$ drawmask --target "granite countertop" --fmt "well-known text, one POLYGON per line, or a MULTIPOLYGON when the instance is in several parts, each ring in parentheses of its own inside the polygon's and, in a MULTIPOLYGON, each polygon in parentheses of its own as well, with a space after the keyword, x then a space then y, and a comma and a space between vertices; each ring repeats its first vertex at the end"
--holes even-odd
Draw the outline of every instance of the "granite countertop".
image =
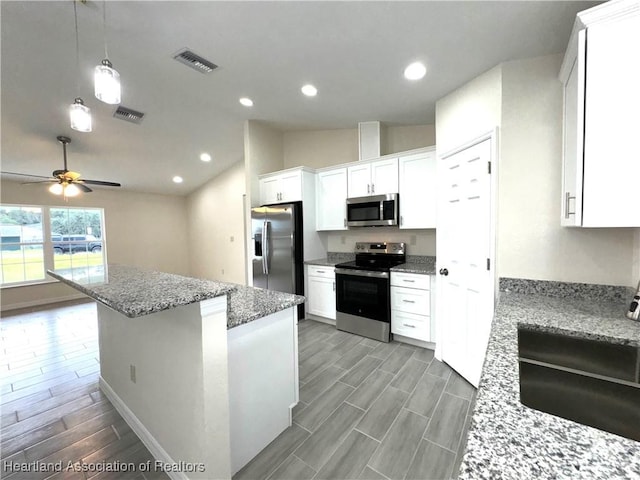
POLYGON ((326 257, 320 259, 305 261, 304 264, 307 265, 312 265, 323 266, 334 267, 336 264, 345 262, 345 260, 335 259, 330 259, 326 257))
POLYGON ((228 297, 228 321, 227 325, 229 329, 244 324, 248 323, 260 318, 296 305, 304 303, 306 297, 287 293, 274 291, 253 287, 236 285, 237 288, 230 293, 228 297))
POLYGON ((392 268, 391 271, 409 273, 432 275, 436 274, 436 257, 432 256, 415 256, 409 255, 407 258, 407 262, 398 266, 392 268))
POLYGON ((625 303, 620 300, 601 301, 574 297, 556 298, 542 295, 502 292, 496 311, 466 447, 459 475, 459 479, 625 479, 640 478, 640 443, 626 438, 532 409, 521 404, 519 398, 519 387, 517 329, 518 325, 587 338, 632 345, 640 345, 640 324, 624 318, 625 303))
POLYGON ((228 295, 228 328, 232 328, 304 302, 305 298, 301 296, 239 285, 141 269, 136 267, 119 265, 109 265, 107 278, 99 272, 95 272, 82 278, 71 279, 69 272, 46 271, 49 275, 69 285, 105 305, 130 318, 142 316, 224 295, 228 295))

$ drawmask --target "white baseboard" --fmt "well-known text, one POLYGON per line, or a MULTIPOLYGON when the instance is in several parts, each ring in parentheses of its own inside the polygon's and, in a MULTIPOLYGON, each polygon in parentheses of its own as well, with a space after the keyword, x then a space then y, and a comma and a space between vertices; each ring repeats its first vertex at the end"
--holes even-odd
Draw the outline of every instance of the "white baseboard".
POLYGON ((414 339, 397 334, 393 334, 393 340, 404 343, 432 350, 435 350, 436 344, 432 342, 428 342, 414 339))
POLYGON ((70 295, 61 297, 48 298, 35 300, 24 302, 16 303, 12 303, 7 305, 3 303, 0 311, 5 312, 27 308, 45 305, 56 305, 54 304, 85 298, 89 299, 86 294, 80 293, 70 295))
POLYGON ((305 320, 312 320, 327 324, 334 326, 336 325, 336 321, 331 319, 307 313, 305 313, 305 320))
MULTIPOLYGON (((175 462, 130 409, 126 405, 105 380, 100 375, 99 382, 100 388, 129 426, 136 434, 148 449, 155 459, 164 463, 173 464, 175 462)), ((190 478, 183 472, 178 472, 166 471, 167 475, 173 480, 187 480, 190 478)))

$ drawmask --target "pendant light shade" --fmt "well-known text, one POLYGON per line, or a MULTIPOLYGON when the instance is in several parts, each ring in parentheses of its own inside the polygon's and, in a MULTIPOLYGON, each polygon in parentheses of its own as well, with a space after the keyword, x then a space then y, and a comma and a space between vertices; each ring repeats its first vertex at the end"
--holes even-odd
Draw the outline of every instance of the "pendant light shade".
POLYGON ((90 110, 84 103, 82 99, 78 97, 74 101, 69 108, 71 128, 81 132, 92 132, 92 120, 90 110))
POLYGON ((63 193, 65 197, 74 197, 80 194, 80 190, 76 185, 71 183, 72 184, 68 184, 64 185, 63 193))
POLYGON ((96 66, 94 73, 94 89, 96 98, 108 104, 119 104, 121 101, 121 94, 120 75, 113 67, 110 61, 105 58, 100 65, 96 66))

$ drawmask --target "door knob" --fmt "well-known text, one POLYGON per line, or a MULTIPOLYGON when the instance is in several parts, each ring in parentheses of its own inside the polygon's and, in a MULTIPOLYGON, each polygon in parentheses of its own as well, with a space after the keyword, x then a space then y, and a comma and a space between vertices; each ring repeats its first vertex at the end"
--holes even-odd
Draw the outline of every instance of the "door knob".
POLYGON ((448 276, 449 273, 447 268, 443 268, 439 270, 439 272, 441 275, 448 276))

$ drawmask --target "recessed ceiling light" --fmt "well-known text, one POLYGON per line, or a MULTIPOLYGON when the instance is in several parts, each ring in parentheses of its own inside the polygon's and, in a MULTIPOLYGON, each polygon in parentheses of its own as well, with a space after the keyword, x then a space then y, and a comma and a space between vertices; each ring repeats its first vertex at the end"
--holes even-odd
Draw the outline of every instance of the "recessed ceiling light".
POLYGON ((174 176, 173 179, 172 179, 174 183, 181 183, 183 182, 183 178, 179 176, 174 176))
POLYGON ((243 105, 247 107, 249 107, 253 106, 253 102, 250 98, 244 97, 243 97, 239 99, 239 102, 243 105))
POLYGON ((316 87, 310 84, 305 84, 301 89, 302 93, 307 96, 315 96, 317 95, 317 91, 316 87))
POLYGON ((426 72, 426 67, 420 62, 414 62, 407 66, 404 71, 404 75, 406 79, 413 80, 417 80, 421 79, 425 76, 426 72))
POLYGON ((206 162, 210 162, 212 158, 211 155, 205 152, 206 153, 202 153, 200 156, 201 161, 206 162))

